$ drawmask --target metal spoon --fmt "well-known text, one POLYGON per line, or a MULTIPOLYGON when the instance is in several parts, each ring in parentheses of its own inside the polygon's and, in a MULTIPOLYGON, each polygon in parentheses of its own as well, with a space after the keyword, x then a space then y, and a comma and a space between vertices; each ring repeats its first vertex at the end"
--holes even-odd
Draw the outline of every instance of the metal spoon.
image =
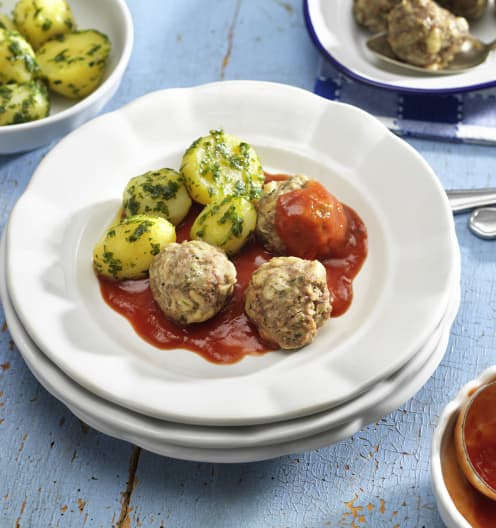
POLYGON ((480 238, 488 240, 496 238, 496 207, 485 207, 483 206, 496 205, 496 188, 481 188, 483 189, 463 190, 450 190, 446 191, 453 214, 461 213, 475 209, 469 218, 468 225, 470 231, 480 238))
POLYGON ((468 225, 471 232, 482 239, 489 240, 496 238, 496 207, 486 207, 484 208, 476 209, 469 218, 468 225))
POLYGON ((446 191, 451 208, 454 214, 470 211, 470 210, 490 205, 496 205, 496 188, 482 188, 480 189, 473 189, 469 190, 463 189, 455 189, 446 191))
POLYGON ((470 34, 467 38, 459 51, 444 69, 431 69, 407 63, 401 60, 395 55, 388 42, 386 33, 381 33, 369 38, 366 42, 367 48, 383 60, 404 68, 429 74, 439 75, 460 73, 483 63, 487 58, 490 52, 496 48, 496 40, 486 44, 470 34))

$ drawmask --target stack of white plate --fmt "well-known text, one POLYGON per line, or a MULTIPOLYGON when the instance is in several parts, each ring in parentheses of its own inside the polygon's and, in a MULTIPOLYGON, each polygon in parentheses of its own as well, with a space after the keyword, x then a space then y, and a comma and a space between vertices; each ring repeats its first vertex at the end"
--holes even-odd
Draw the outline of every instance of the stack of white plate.
POLYGON ((10 216, 2 248, 1 293, 9 329, 28 366, 44 387, 93 428, 164 455, 197 461, 234 462, 258 460, 317 448, 341 440, 400 406, 424 384, 442 359, 460 299, 460 259, 451 213, 445 193, 433 172, 417 153, 368 114, 347 105, 330 102, 308 92, 283 85, 242 81, 217 83, 189 89, 167 90, 147 95, 120 110, 95 119, 69 135, 46 156, 10 216), (248 357, 233 365, 216 365, 187 350, 158 350, 141 339, 127 321, 104 303, 92 265, 92 248, 118 212, 124 187, 131 177, 159 167, 178 168, 183 153, 191 142, 214 128, 221 128, 253 144, 268 172, 306 174, 323 182, 334 195, 357 211, 368 228, 369 254, 354 284, 354 299, 347 313, 328 322, 311 345, 291 353, 280 351, 248 357))

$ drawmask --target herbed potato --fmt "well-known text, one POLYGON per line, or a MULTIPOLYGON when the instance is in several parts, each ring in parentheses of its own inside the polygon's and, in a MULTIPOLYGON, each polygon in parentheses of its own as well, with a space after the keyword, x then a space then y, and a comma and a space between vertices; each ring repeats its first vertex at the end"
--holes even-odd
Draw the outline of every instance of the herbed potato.
POLYGON ((13 12, 14 21, 17 28, 26 38, 30 43, 34 49, 38 49, 43 43, 56 36, 72 31, 76 30, 76 24, 69 4, 64 0, 19 0, 16 5, 13 12))
POLYGON ((49 113, 50 107, 50 103, 46 86, 40 81, 31 81, 31 82, 20 84, 15 83, 0 85, 0 125, 6 125, 22 123, 39 119, 46 117, 49 113))
POLYGON ((212 202, 205 207, 196 219, 191 228, 190 234, 191 238, 201 240, 215 246, 222 248, 227 254, 232 255, 239 251, 246 242, 255 229, 257 216, 255 207, 251 201, 244 197, 238 196, 229 196, 217 201, 212 202))
POLYGON ((5 29, 10 31, 14 31, 17 29, 16 28, 12 20, 6 15, 2 13, 0 13, 0 29, 5 29))
POLYGON ((226 134, 221 130, 212 130, 209 135, 198 139, 188 148, 183 157, 181 167, 181 171, 185 178, 186 185, 191 196, 194 200, 202 204, 207 204, 220 197, 231 195, 245 196, 252 200, 257 198, 261 191, 264 180, 264 173, 258 156, 253 148, 247 143, 231 135, 226 134))
POLYGON ((111 50, 111 45, 107 36, 97 30, 84 30, 61 35, 45 43, 37 52, 37 59, 43 74, 47 79, 50 89, 55 92, 72 99, 79 99, 88 95, 98 87, 102 79, 107 58, 111 50))
POLYGON ((0 29, 0 84, 7 83, 25 83, 30 81, 38 75, 40 70, 33 49, 20 33, 4 29, 0 29))
POLYGON ((103 236, 94 248, 93 257, 93 266, 98 275, 117 280, 134 279, 146 277, 148 270, 153 259, 160 251, 163 246, 176 240, 175 228, 170 222, 161 217, 137 215, 125 219, 107 229, 103 236))
POLYGON ((175 225, 179 224, 189 212, 192 202, 185 186, 183 175, 172 169, 164 168, 156 171, 149 171, 133 178, 128 183, 123 194, 123 208, 126 216, 140 214, 157 215, 165 218, 175 225))

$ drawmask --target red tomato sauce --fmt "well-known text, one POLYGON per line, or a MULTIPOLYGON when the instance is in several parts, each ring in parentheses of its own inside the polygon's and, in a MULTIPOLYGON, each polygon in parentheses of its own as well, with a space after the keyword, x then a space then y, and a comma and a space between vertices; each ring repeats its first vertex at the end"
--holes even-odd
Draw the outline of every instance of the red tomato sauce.
POLYGON ((450 435, 444 445, 441 454, 442 470, 444 479, 449 493, 458 510, 468 522, 472 528, 487 528, 496 526, 496 502, 486 497, 470 484, 459 465, 458 465, 454 439, 453 435, 450 435))
MULTIPOLYGON (((198 353, 211 362, 222 364, 234 363, 247 355, 258 355, 278 348, 260 338, 256 328, 244 313, 244 292, 254 270, 274 256, 253 239, 232 259, 237 270, 238 280, 233 297, 226 307, 218 314, 208 321, 183 327, 166 318, 152 297, 148 279, 121 281, 113 281, 98 277, 102 296, 109 306, 128 319, 137 333, 145 340, 160 349, 184 348, 198 353)), ((333 301, 332 318, 343 314, 351 304, 353 296, 352 281, 360 269, 367 255, 367 232, 364 224, 357 214, 349 207, 342 205, 348 226, 346 240, 341 249, 339 256, 320 259, 327 271, 327 280, 333 301)), ((194 206, 186 218, 176 230, 177 243, 188 239, 191 226, 202 208, 194 206)), ((267 175, 266 181, 288 179, 285 175, 267 175)))
POLYGON ((336 256, 345 253, 344 248, 348 239, 348 217, 343 206, 323 185, 316 181, 310 181, 305 187, 287 192, 278 197, 275 222, 277 232, 283 241, 289 254, 305 259, 311 260, 332 255, 336 256))

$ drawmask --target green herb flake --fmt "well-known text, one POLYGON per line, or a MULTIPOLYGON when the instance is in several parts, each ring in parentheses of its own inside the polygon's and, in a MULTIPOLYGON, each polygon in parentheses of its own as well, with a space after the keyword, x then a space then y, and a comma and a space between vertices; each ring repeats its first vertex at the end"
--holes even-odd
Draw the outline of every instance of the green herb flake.
POLYGON ((86 54, 86 55, 91 56, 95 54, 95 53, 101 49, 101 44, 95 44, 86 54))
POLYGON ((69 50, 66 48, 56 55, 51 61, 58 63, 63 62, 67 62, 68 60, 68 56, 67 58, 66 54, 69 50))
POLYGON ((127 237, 127 240, 132 243, 135 242, 141 238, 144 234, 149 232, 150 228, 153 224, 153 222, 148 220, 144 220, 136 227, 132 234, 127 237))

